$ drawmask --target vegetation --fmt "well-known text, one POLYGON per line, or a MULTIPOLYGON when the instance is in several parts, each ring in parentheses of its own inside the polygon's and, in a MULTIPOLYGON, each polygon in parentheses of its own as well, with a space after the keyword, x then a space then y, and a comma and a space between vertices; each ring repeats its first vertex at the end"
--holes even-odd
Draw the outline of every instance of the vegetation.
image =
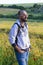
MULTIPOLYGON (((30 65, 43 65, 43 22, 31 22, 33 23, 29 22, 28 23, 29 28, 28 31, 29 29, 29 34, 31 46, 31 49, 28 63, 30 65)), ((11 45, 8 39, 10 29, 12 26, 14 22, 15 21, 11 22, 7 22, 5 21, 1 23, 0 24, 0 65, 16 65, 14 64, 18 65, 17 59, 16 59, 13 47, 11 45)))
POLYGON ((31 51, 30 52, 28 64, 31 65, 43 65, 43 4, 38 4, 40 3, 36 4, 22 4, 18 5, 20 4, 16 5, 0 5, 0 65, 18 65, 17 59, 16 59, 14 50, 10 43, 8 39, 9 39, 9 32, 16 19, 18 18, 17 15, 18 11, 21 9, 23 9, 27 11, 28 15, 28 23, 27 21, 29 28, 28 27, 29 32, 29 36, 31 45, 31 51))
POLYGON ((26 4, 28 5, 23 6, 25 5, 6 5, 8 6, 4 5, 0 5, 0 18, 10 18, 17 19, 18 17, 17 16, 17 12, 21 9, 22 10, 26 10, 28 13, 28 17, 29 15, 28 19, 33 19, 37 20, 35 19, 40 20, 38 19, 43 20, 43 5, 39 4, 32 4, 34 5, 26 4))

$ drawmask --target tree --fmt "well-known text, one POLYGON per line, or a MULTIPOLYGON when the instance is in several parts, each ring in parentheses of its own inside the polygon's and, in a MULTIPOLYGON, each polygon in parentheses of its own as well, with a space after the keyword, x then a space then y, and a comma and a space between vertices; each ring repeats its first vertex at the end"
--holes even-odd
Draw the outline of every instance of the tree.
POLYGON ((39 4, 38 6, 38 4, 34 4, 33 7, 34 8, 38 8, 38 9, 42 6, 39 4))

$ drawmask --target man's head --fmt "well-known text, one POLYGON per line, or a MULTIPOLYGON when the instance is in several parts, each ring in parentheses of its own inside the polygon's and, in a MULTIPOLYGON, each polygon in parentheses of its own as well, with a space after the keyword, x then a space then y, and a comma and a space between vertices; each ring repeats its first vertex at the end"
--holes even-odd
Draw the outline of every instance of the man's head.
POLYGON ((18 12, 18 16, 19 18, 22 22, 26 22, 28 17, 28 15, 26 11, 25 10, 21 10, 18 12))

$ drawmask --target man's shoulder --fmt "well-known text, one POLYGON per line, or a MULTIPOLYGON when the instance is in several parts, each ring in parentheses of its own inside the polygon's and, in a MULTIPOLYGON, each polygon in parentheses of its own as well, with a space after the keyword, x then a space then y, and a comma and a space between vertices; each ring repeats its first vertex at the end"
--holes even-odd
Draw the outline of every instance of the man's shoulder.
POLYGON ((20 25, 19 19, 18 19, 14 22, 14 26, 16 22, 18 24, 20 25))
POLYGON ((12 26, 12 28, 18 28, 18 26, 20 26, 19 20, 17 19, 12 26))

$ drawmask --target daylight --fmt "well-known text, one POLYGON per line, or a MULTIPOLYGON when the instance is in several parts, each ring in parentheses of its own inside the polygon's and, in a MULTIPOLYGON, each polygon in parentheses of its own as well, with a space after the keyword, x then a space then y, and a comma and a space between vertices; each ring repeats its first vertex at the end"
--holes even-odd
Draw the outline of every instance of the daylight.
POLYGON ((16 4, 27 3, 43 3, 43 0, 21 0, 23 1, 19 0, 8 0, 10 1, 6 0, 0 0, 0 4, 16 4))

